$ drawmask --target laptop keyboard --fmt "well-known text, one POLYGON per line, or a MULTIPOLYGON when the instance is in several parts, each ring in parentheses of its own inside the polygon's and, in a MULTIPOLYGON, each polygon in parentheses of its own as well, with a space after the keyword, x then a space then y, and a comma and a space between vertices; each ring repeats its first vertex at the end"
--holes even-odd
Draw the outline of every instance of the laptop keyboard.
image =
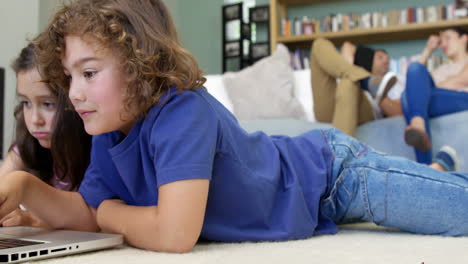
POLYGON ((44 242, 31 241, 25 240, 16 239, 0 238, 0 249, 14 248, 17 247, 27 246, 39 244, 43 244, 44 242))

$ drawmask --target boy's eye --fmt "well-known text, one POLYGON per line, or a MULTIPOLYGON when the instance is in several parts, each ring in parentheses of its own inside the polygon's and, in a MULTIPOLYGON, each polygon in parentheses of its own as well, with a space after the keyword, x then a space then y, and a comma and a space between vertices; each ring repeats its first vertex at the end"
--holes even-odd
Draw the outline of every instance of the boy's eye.
POLYGON ((90 79, 97 73, 93 71, 87 71, 83 73, 83 75, 86 79, 90 79))

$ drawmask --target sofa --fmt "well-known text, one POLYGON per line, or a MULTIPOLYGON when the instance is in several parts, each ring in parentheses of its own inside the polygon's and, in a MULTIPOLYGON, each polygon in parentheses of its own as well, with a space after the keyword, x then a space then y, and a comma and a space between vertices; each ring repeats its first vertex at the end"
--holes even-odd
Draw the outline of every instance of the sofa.
MULTIPOLYGON (((274 117, 270 118, 244 120, 240 119, 239 121, 242 127, 250 132, 260 130, 270 134, 280 134, 293 136, 298 135, 308 130, 322 128, 332 128, 331 123, 323 123, 316 121, 313 111, 313 96, 311 86, 311 75, 310 70, 293 71, 293 95, 302 107, 305 113, 305 118, 300 119, 283 117, 279 118, 274 117)), ((406 144, 403 137, 403 132, 406 125, 404 118, 398 117, 378 119, 361 125, 357 128, 355 137, 381 152, 404 157, 415 161, 415 156, 414 149, 406 144)), ((465 141, 468 134, 468 111, 464 111, 431 119, 430 125, 432 134, 433 154, 444 145, 449 145, 456 149, 460 159, 460 171, 468 171, 468 142, 465 141)), ((225 86, 225 79, 223 75, 206 75, 207 80, 205 86, 211 94, 227 107, 235 115, 233 103, 225 86)))

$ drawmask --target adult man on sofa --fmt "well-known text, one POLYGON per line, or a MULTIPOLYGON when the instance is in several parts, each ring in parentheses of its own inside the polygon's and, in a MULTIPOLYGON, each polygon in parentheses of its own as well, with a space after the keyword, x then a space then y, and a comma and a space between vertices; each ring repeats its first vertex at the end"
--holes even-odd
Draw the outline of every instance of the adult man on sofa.
POLYGON ((312 44, 311 61, 312 87, 313 91, 314 109, 315 115, 318 121, 331 123, 336 127, 349 135, 353 136, 356 128, 360 124, 374 119, 377 115, 376 111, 381 100, 396 81, 395 74, 388 72, 389 68, 389 57, 385 51, 381 50, 375 50, 362 46, 356 46, 349 42, 345 42, 342 46, 340 54, 329 40, 319 38, 312 44), (363 91, 368 90, 375 100, 376 107, 372 108, 371 103, 363 91))

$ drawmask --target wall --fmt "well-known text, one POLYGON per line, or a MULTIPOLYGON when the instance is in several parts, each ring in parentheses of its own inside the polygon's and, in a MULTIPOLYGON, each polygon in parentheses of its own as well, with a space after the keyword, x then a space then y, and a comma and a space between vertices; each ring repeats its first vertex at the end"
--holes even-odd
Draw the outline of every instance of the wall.
POLYGON ((23 0, 17 0, 13 1, 1 1, 0 16, 0 28, 1 36, 0 67, 6 68, 5 75, 6 84, 5 89, 4 124, 3 153, 5 153, 11 143, 14 130, 13 110, 16 103, 16 79, 14 73, 9 66, 20 51, 27 43, 27 39, 31 39, 35 37, 39 29, 38 25, 39 17, 39 1, 23 0))
POLYGON ((222 42, 221 13, 223 2, 222 0, 167 0, 177 2, 177 12, 174 16, 176 21, 177 27, 182 44, 187 49, 194 55, 203 70, 207 73, 221 73, 221 48, 222 42))
POLYGON ((45 30, 49 22, 49 21, 57 9, 61 6, 62 2, 62 0, 40 0, 39 11, 39 30, 41 31, 45 30))
POLYGON ((169 10, 173 18, 176 25, 176 26, 178 25, 178 21, 177 20, 179 16, 178 15, 178 4, 177 0, 163 0, 163 1, 169 10))

